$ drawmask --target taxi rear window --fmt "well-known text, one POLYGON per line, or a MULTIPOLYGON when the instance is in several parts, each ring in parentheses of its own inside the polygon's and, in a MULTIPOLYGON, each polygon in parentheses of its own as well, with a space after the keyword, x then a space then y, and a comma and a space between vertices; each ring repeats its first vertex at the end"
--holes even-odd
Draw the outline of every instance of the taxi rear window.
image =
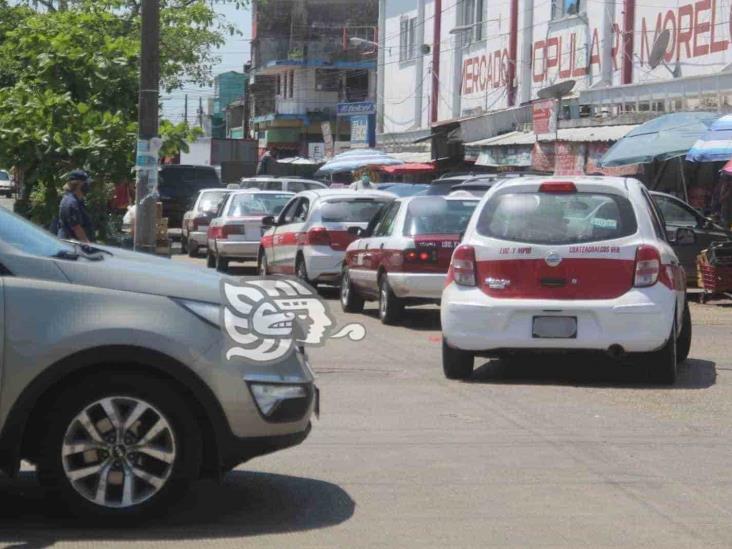
POLYGON ((404 225, 404 236, 414 236, 430 234, 459 234, 464 231, 477 204, 477 200, 447 200, 441 197, 425 197, 414 198, 409 204, 404 225))
POLYGON ((340 222, 368 223, 387 200, 368 198, 355 198, 353 199, 336 199, 325 202, 322 206, 321 213, 323 222, 331 222, 335 223, 340 222))
POLYGON ((555 245, 582 243, 616 239, 632 235, 637 232, 637 222, 631 203, 625 197, 600 193, 513 193, 496 195, 487 202, 480 214, 477 225, 477 232, 484 236, 505 240, 525 243, 555 245))

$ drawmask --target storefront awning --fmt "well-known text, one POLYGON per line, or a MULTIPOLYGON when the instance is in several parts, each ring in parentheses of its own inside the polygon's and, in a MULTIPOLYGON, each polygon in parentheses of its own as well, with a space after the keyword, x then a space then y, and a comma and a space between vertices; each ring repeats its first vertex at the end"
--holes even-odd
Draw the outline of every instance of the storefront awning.
POLYGON ((465 145, 468 147, 486 147, 518 145, 533 145, 536 140, 536 135, 532 132, 524 132, 514 131, 490 138, 472 142, 465 145))
POLYGON ((380 167, 380 170, 386 173, 391 174, 420 173, 431 172, 435 170, 435 166, 430 163, 406 163, 401 165, 387 166, 380 167))
MULTIPOLYGON (((594 126, 571 128, 560 128, 557 134, 548 134, 539 137, 537 141, 549 142, 554 141, 581 142, 606 142, 617 141, 637 127, 637 125, 616 125, 614 126, 594 126)), ((473 147, 493 147, 502 146, 533 145, 537 140, 535 132, 521 132, 515 131, 487 139, 467 143, 466 146, 473 147)))

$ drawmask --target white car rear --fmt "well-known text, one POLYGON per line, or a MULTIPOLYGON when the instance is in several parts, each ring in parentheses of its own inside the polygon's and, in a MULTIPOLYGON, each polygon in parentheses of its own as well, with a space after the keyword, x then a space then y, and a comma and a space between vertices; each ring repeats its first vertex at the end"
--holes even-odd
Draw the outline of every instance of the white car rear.
POLYGON ((262 218, 279 214, 294 194, 287 192, 250 190, 232 192, 221 207, 217 217, 213 219, 208 229, 208 267, 215 267, 220 271, 225 271, 231 261, 242 261, 257 260, 261 237, 265 231, 262 218))
POLYGON ((212 219, 215 215, 221 203, 231 191, 219 188, 212 188, 199 191, 192 208, 184 214, 182 222, 182 239, 183 251, 188 253, 192 257, 196 256, 201 249, 207 248, 207 235, 208 227, 212 219))
POLYGON ((606 351, 617 358, 629 353, 645 353, 653 374, 659 381, 674 382, 677 362, 687 357, 692 327, 685 299, 685 275, 674 252, 667 241, 663 222, 644 186, 634 179, 584 177, 574 179, 536 178, 502 182, 490 190, 482 200, 468 226, 463 242, 455 251, 442 297, 443 365, 448 378, 464 378, 471 374, 475 355, 497 356, 526 351, 606 351))
POLYGON ((357 237, 352 228, 365 229, 372 218, 384 204, 393 200, 395 196, 387 192, 373 191, 359 191, 344 189, 305 190, 295 196, 276 219, 265 219, 265 223, 274 224, 262 238, 259 254, 260 274, 295 274, 304 280, 315 284, 336 282, 340 279, 343 260, 347 246, 357 237))

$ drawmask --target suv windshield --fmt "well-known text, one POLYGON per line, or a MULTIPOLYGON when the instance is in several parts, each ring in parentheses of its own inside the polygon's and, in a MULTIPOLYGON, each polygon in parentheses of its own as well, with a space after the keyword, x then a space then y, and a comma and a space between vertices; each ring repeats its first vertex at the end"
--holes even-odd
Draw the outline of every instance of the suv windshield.
POLYGON ((368 223, 386 201, 368 198, 356 198, 350 199, 330 200, 324 203, 321 209, 322 222, 337 222, 368 223))
POLYGON ((291 198, 292 194, 254 193, 247 193, 234 196, 231 201, 228 215, 235 217, 258 215, 278 215, 291 198))
POLYGON ((477 200, 446 200, 440 197, 428 198, 415 198, 409 203, 404 228, 404 236, 414 236, 430 234, 459 234, 463 232, 468 223, 477 204, 477 200))
POLYGON ((0 241, 28 254, 49 257, 56 256, 62 253, 75 254, 74 246, 57 238, 34 224, 15 214, 3 208, 0 208, 0 241))
POLYGON ((494 196, 484 207, 477 224, 477 232, 484 236, 505 240, 525 243, 554 245, 580 243, 615 239, 633 235, 637 230, 637 221, 631 204, 626 198, 610 194, 592 193, 551 194, 547 193, 513 193, 494 196))

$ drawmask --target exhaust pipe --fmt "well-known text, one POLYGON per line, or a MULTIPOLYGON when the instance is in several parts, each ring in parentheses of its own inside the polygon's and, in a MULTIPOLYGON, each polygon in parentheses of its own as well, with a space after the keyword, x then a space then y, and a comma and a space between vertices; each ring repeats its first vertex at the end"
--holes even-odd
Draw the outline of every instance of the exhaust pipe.
POLYGON ((626 353, 624 349, 621 345, 617 344, 613 344, 608 348, 607 353, 612 359, 619 360, 623 359, 625 357, 626 353))

